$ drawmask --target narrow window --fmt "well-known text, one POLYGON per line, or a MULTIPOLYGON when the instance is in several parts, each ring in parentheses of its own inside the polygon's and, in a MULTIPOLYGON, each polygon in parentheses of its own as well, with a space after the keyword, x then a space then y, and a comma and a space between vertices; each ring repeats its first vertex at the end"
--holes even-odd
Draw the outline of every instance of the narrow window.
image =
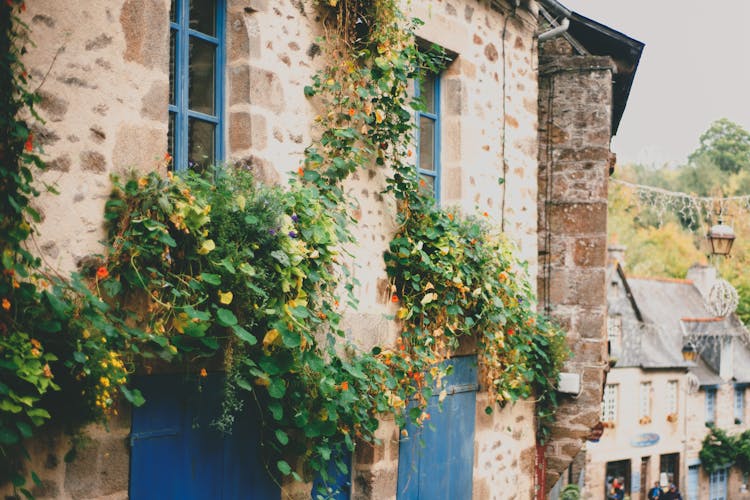
POLYGON ((622 333, 622 317, 618 315, 608 317, 607 329, 610 354, 614 356, 619 356, 621 351, 622 333))
POLYGON ((618 387, 616 384, 606 384, 602 404, 602 422, 615 422, 617 417, 617 409, 618 387))
POLYGON ((679 389, 678 381, 674 380, 670 380, 667 384, 666 405, 667 405, 666 410, 668 415, 677 415, 678 411, 678 387, 679 389))
POLYGON ((639 419, 650 419, 651 415, 651 382, 643 382, 640 384, 639 413, 639 419))
POLYGON ((722 468, 710 474, 709 479, 709 500, 727 500, 727 468, 722 468))
POLYGON ((439 201, 440 184, 440 75, 435 73, 426 73, 420 82, 416 82, 415 95, 423 99, 424 109, 416 112, 416 123, 417 127, 416 134, 417 152, 416 157, 418 173, 420 174, 420 186, 439 201))
POLYGON ((735 424, 741 424, 744 422, 745 390, 745 386, 735 386, 734 401, 734 410, 735 424))
POLYGON ((170 80, 168 149, 173 158, 173 169, 178 170, 190 169, 201 170, 223 159, 222 117, 223 113, 224 0, 172 0, 170 10, 170 59, 169 74, 170 80))
POLYGON ((716 388, 707 388, 705 392, 705 409, 706 413, 705 418, 705 424, 714 424, 715 420, 716 388))

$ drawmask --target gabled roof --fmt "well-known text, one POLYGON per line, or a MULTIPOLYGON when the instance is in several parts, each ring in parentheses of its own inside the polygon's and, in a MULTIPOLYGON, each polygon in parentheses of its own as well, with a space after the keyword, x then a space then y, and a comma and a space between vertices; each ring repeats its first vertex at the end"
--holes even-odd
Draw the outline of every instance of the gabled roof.
POLYGON ((637 349, 633 349, 634 342, 630 342, 631 351, 624 356, 628 366, 640 366, 645 369, 689 368, 703 386, 716 385, 723 382, 719 375, 722 351, 721 344, 714 339, 734 342, 732 352, 732 372, 735 383, 750 383, 750 349, 747 343, 748 333, 735 313, 725 317, 716 317, 710 311, 703 297, 692 281, 683 279, 628 277, 622 272, 622 268, 617 264, 618 275, 626 289, 634 310, 639 313, 640 325, 629 325, 630 331, 622 333, 624 338, 632 337, 638 338, 637 349), (682 358, 681 352, 685 337, 696 339, 702 348, 700 357, 695 364, 688 364, 682 358))

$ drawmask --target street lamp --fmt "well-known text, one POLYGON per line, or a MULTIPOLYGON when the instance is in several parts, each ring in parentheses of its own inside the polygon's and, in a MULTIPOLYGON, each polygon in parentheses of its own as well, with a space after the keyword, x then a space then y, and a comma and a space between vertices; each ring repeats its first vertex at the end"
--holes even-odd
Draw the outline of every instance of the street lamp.
POLYGON ((698 351, 695 345, 692 341, 688 341, 683 347, 681 351, 683 359, 687 362, 693 362, 697 359, 698 351))
POLYGON ((711 227, 707 234, 707 237, 711 246, 711 252, 713 255, 724 256, 728 256, 731 250, 732 244, 736 237, 732 227, 724 223, 720 214, 717 224, 711 227))

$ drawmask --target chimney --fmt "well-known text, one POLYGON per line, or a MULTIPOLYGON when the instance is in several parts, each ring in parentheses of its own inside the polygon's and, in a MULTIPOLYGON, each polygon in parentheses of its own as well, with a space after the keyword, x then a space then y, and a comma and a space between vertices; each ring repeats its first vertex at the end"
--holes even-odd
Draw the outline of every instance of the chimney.
POLYGON ((611 244, 613 245, 608 246, 608 265, 614 265, 619 263, 621 267, 625 268, 625 253, 626 247, 623 245, 611 244))
POLYGON ((693 281, 694 286, 698 289, 705 301, 708 301, 709 293, 711 289, 717 282, 717 271, 713 266, 701 264, 695 264, 690 267, 687 273, 687 279, 693 281))

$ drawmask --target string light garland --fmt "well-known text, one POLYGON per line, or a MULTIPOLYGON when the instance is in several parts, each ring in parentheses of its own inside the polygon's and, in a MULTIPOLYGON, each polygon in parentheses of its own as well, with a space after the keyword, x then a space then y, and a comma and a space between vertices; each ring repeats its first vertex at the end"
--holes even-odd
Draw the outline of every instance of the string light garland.
POLYGON ((633 183, 619 179, 611 179, 610 182, 630 190, 635 194, 639 206, 649 210, 657 216, 659 225, 663 225, 666 213, 674 213, 686 224, 693 229, 697 229, 714 215, 719 213, 736 215, 750 212, 750 195, 723 197, 716 197, 698 196, 688 193, 673 191, 657 187, 633 183))

